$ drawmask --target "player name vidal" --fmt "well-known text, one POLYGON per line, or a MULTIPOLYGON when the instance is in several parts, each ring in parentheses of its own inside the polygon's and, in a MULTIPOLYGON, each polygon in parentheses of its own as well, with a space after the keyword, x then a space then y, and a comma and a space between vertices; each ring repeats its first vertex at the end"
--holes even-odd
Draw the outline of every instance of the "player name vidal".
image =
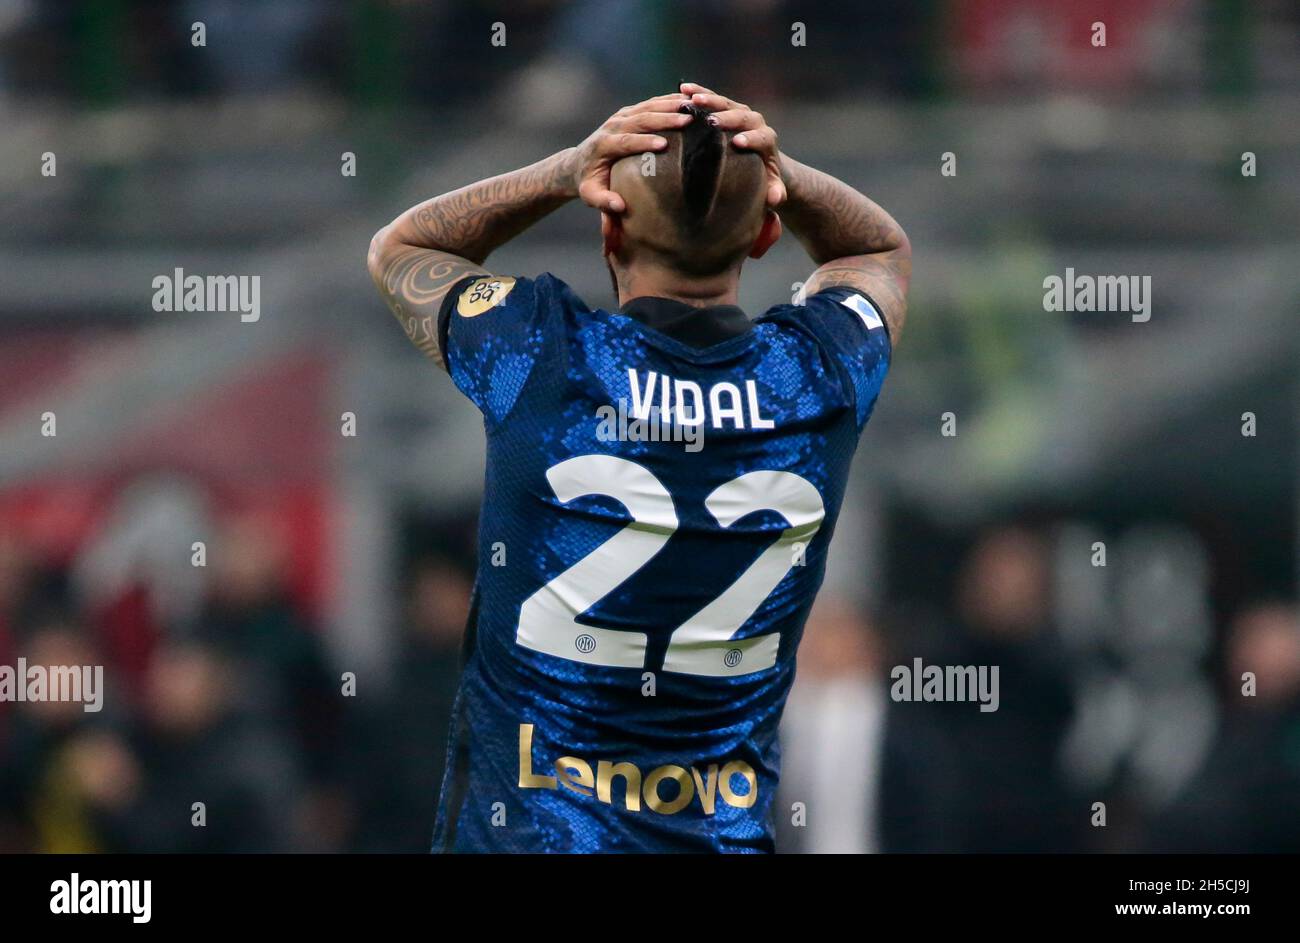
POLYGON ((519 788, 556 790, 562 788, 613 806, 612 787, 615 779, 623 779, 624 805, 628 811, 640 812, 643 804, 652 811, 666 815, 676 814, 696 800, 706 816, 714 814, 718 799, 735 808, 750 808, 758 799, 758 784, 755 770, 744 761, 734 760, 723 765, 709 764, 703 773, 693 765, 688 768, 671 764, 660 766, 645 773, 632 762, 600 760, 593 766, 589 761, 573 756, 561 756, 553 762, 554 775, 537 774, 533 769, 532 745, 534 724, 519 724, 519 788), (747 783, 747 792, 737 793, 733 787, 733 777, 739 776, 747 783))
POLYGON ((643 381, 635 368, 628 368, 632 416, 646 421, 656 414, 660 420, 688 427, 702 426, 707 423, 712 429, 722 429, 727 422, 735 429, 773 429, 776 422, 763 416, 759 401, 757 385, 753 379, 744 380, 744 395, 736 384, 725 381, 711 384, 706 391, 695 381, 674 378, 648 370, 643 381))

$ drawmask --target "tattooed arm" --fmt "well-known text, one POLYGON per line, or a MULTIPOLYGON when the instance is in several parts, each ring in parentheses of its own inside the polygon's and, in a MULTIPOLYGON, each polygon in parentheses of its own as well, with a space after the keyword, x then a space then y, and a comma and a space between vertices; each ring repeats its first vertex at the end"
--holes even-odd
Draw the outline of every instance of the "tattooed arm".
POLYGON ((368 268, 376 286, 412 342, 439 365, 445 365, 439 345, 437 315, 449 289, 467 276, 492 274, 482 266, 490 253, 577 195, 590 205, 611 213, 623 212, 625 204, 610 188, 610 167, 622 157, 664 148, 668 142, 654 131, 679 128, 692 119, 676 111, 686 96, 677 94, 660 96, 620 110, 577 147, 567 149, 534 164, 436 197, 408 210, 374 236, 369 249, 368 268))
POLYGON ((818 267, 804 287, 807 295, 841 284, 867 293, 883 311, 893 344, 899 340, 906 314, 906 294, 911 272, 911 246, 904 232, 892 217, 867 197, 835 178, 780 154, 776 133, 758 112, 694 83, 683 83, 680 89, 698 105, 714 110, 712 118, 720 128, 734 132, 733 146, 758 153, 767 164, 769 181, 767 198, 770 206, 780 208, 781 221, 793 231, 818 267))
POLYGON ((523 169, 489 179, 434 198, 408 210, 372 238, 367 264, 374 282, 411 341, 438 364, 444 366, 438 338, 437 315, 449 289, 467 276, 492 274, 481 265, 492 251, 571 199, 576 192, 573 167, 576 149, 569 149, 523 169))
POLYGON ((907 308, 906 295, 911 273, 911 249, 909 239, 895 220, 874 202, 838 179, 783 156, 782 175, 788 194, 781 216, 819 266, 805 285, 807 295, 835 286, 853 287, 867 294, 880 308, 890 331, 891 341, 896 345, 903 329, 907 308))

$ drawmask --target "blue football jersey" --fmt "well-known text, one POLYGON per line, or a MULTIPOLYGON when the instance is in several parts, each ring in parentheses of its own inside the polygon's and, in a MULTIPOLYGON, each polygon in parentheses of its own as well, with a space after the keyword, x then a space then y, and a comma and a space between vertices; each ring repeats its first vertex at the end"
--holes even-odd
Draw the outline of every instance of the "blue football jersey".
POLYGON ((875 303, 852 288, 828 288, 799 305, 778 305, 752 322, 736 307, 693 308, 667 299, 634 299, 617 312, 590 308, 555 276, 469 278, 450 293, 439 319, 443 352, 453 382, 483 413, 488 448, 475 592, 434 841, 434 850, 539 852, 771 851, 773 806, 779 770, 778 723, 794 675, 796 646, 825 570, 826 554, 858 438, 876 402, 891 357, 888 333, 875 303))

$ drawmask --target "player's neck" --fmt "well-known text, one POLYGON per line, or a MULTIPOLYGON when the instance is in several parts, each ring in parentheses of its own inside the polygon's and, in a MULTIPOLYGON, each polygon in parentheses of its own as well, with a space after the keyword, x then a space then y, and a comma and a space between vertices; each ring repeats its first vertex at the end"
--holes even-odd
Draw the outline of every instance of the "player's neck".
POLYGON ((617 279, 619 305, 638 297, 655 297, 672 299, 696 307, 737 304, 739 272, 733 271, 702 278, 690 278, 658 267, 638 268, 629 267, 620 272, 617 279))

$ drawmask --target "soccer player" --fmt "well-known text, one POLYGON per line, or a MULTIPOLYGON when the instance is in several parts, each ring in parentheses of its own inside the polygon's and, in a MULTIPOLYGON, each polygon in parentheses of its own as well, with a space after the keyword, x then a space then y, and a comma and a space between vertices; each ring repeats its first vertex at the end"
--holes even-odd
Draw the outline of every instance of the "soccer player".
POLYGON ((779 763, 777 733, 803 625, 823 576, 827 550, 859 435, 872 412, 902 328, 910 263, 909 241, 891 216, 848 185, 783 155, 762 114, 688 82, 679 91, 623 108, 581 144, 530 166, 436 197, 409 210, 375 236, 368 256, 371 276, 409 336, 482 411, 488 444, 477 581, 433 847, 461 851, 769 851, 779 763), (512 277, 484 267, 491 252, 576 196, 600 211, 603 252, 617 288, 618 309, 592 308, 554 275, 512 277), (764 254, 784 227, 792 229, 816 264, 802 304, 778 304, 753 321, 735 304, 742 263, 764 254))

